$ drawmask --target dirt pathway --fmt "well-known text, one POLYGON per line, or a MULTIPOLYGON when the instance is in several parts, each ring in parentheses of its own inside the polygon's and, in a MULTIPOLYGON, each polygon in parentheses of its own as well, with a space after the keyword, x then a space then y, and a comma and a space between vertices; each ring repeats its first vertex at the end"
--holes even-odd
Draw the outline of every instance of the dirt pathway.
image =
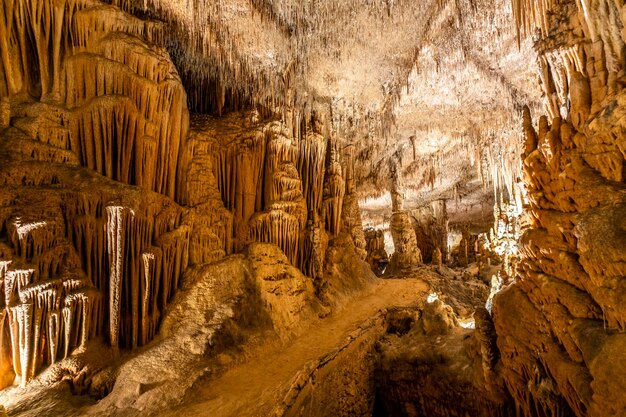
POLYGON ((307 332, 286 345, 256 348, 253 358, 246 362, 235 366, 218 377, 201 383, 193 389, 184 404, 163 414, 167 416, 208 416, 212 417, 243 416, 268 416, 287 391, 291 380, 310 363, 343 344, 350 335, 369 319, 375 316, 381 309, 414 305, 424 300, 429 290, 428 284, 418 279, 390 279, 378 281, 366 294, 346 303, 344 308, 328 317, 317 320, 311 326, 307 332))

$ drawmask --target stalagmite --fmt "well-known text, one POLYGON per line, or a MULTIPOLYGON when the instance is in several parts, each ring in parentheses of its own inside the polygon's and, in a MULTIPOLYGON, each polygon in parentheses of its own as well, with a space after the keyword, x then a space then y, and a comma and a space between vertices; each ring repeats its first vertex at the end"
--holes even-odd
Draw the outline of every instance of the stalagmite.
POLYGON ((432 260, 431 263, 436 266, 441 266, 443 263, 443 259, 441 251, 439 248, 436 248, 433 252, 432 256, 432 260))
POLYGON ((379 275, 383 273, 389 261, 387 252, 385 250, 384 234, 382 230, 368 229, 365 234, 367 244, 366 248, 367 252, 367 256, 366 260, 371 266, 375 273, 379 275))
POLYGON ((389 266, 386 273, 392 273, 405 268, 420 264, 422 261, 422 256, 420 250, 417 245, 415 231, 410 219, 409 212, 403 209, 404 196, 402 190, 402 182, 400 170, 400 163, 397 159, 389 163, 392 176, 392 188, 391 192, 392 206, 392 210, 391 221, 389 226, 393 239, 395 251, 391 256, 389 266))
POLYGON ((493 0, 423 1, 369 0, 304 2, 292 0, 3 0, 0 5, 0 398, 11 414, 31 410, 43 415, 90 414, 155 414, 175 408, 182 414, 328 415, 549 416, 601 417, 626 414, 622 387, 626 373, 620 354, 626 346, 624 219, 626 211, 626 111, 626 7, 621 0, 493 0))
POLYGON ((342 206, 342 228, 350 234, 360 258, 365 260, 367 256, 367 244, 362 222, 360 210, 358 204, 355 180, 354 165, 354 147, 350 145, 344 149, 344 158, 346 169, 345 175, 346 177, 346 189, 342 206))

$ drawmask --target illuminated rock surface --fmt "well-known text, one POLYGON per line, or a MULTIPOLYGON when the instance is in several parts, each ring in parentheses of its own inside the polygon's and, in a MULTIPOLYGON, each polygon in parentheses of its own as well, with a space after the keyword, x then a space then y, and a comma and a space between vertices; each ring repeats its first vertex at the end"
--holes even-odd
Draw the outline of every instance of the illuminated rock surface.
POLYGON ((623 1, 448 0, 319 0, 311 3, 293 0, 1 0, 0 13, 0 401, 11 415, 301 415, 599 417, 626 415, 624 351, 626 251, 625 37, 623 1))

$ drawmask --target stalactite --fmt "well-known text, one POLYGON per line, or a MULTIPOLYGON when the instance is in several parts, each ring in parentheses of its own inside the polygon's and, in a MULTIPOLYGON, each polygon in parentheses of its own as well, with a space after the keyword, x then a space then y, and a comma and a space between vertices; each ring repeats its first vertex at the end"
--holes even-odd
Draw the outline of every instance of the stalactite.
POLYGON ((327 142, 322 135, 307 131, 303 139, 298 142, 299 148, 299 152, 297 165, 302 182, 303 194, 309 209, 309 218, 315 221, 322 208, 322 193, 325 177, 325 161, 327 149, 327 142))
POLYGON ((41 88, 39 94, 45 101, 58 100, 71 110, 60 124, 69 129, 70 142, 65 149, 76 153, 81 164, 111 178, 174 197, 179 148, 185 137, 188 123, 186 96, 175 69, 163 51, 153 52, 133 34, 157 42, 157 33, 163 28, 122 13, 119 9, 70 0, 52 2, 29 0, 15 4, 13 0, 2 7, 0 30, 5 34, 2 63, 11 95, 27 90, 32 92, 37 80, 41 88), (103 14, 113 18, 103 18, 103 14))
POLYGON ((345 192, 345 180, 343 176, 343 170, 339 159, 338 150, 335 148, 336 144, 331 144, 327 159, 326 173, 324 187, 323 208, 326 228, 331 234, 335 236, 339 234, 341 230, 341 220, 343 203, 345 192))
POLYGON ((121 308, 122 264, 123 265, 124 246, 123 232, 124 230, 122 213, 124 208, 119 206, 110 206, 106 208, 107 214, 107 250, 109 258, 110 269, 109 278, 109 309, 110 313, 109 320, 110 327, 109 332, 110 343, 116 350, 119 346, 119 339, 121 308))

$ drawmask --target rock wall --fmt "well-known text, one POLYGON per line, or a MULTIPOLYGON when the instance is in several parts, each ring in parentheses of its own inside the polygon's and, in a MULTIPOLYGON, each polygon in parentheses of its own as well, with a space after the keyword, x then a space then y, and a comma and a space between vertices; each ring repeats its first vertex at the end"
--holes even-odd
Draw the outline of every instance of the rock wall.
POLYGON ((626 373, 621 358, 626 342, 624 327, 626 312, 623 308, 626 251, 623 215, 626 205, 624 134, 623 117, 626 99, 622 86, 624 82, 623 3, 606 1, 553 3, 545 10, 539 10, 533 1, 518 2, 518 16, 523 24, 539 27, 541 35, 535 46, 542 66, 541 81, 545 94, 548 117, 542 116, 534 129, 528 108, 524 113, 525 155, 523 161, 528 203, 526 208, 531 227, 521 237, 522 258, 518 267, 516 283, 503 290, 494 300, 493 316, 501 358, 501 372, 507 386, 524 415, 557 415, 596 416, 622 415, 626 414, 626 400, 621 389, 626 373), (527 13, 536 10, 536 22, 527 13))
MULTIPOLYGON (((185 90, 165 47, 166 24, 139 18, 111 4, 95 0, 6 0, 0 4, 0 245, 0 328, 0 388, 13 383, 16 375, 22 384, 49 365, 86 348, 88 340, 102 340, 114 351, 143 347, 157 336, 164 311, 181 285, 181 278, 189 267, 201 268, 258 242, 274 243, 293 265, 309 278, 299 284, 308 290, 321 288, 326 263, 344 259, 326 255, 329 239, 337 239, 336 247, 351 247, 349 266, 359 271, 360 279, 348 284, 351 288, 372 275, 362 271, 365 243, 354 191, 353 153, 340 140, 331 140, 314 116, 296 130, 277 118, 252 111, 217 119, 201 115, 190 118, 185 90)), ((339 289, 346 275, 342 273, 329 280, 339 289)))
POLYGON ((134 348, 151 340, 157 331, 163 309, 177 289, 179 276, 187 266, 190 223, 182 220, 183 210, 169 198, 175 196, 179 151, 187 132, 186 96, 176 72, 163 48, 159 46, 162 28, 156 23, 144 22, 103 3, 83 1, 7 1, 0 7, 3 83, 0 89, 3 105, 2 146, 0 239, 2 247, 0 281, 5 293, 2 304, 2 351, 3 385, 12 383, 16 374, 23 385, 41 369, 68 356, 76 348, 84 348, 88 339, 103 334, 113 348, 134 348))

